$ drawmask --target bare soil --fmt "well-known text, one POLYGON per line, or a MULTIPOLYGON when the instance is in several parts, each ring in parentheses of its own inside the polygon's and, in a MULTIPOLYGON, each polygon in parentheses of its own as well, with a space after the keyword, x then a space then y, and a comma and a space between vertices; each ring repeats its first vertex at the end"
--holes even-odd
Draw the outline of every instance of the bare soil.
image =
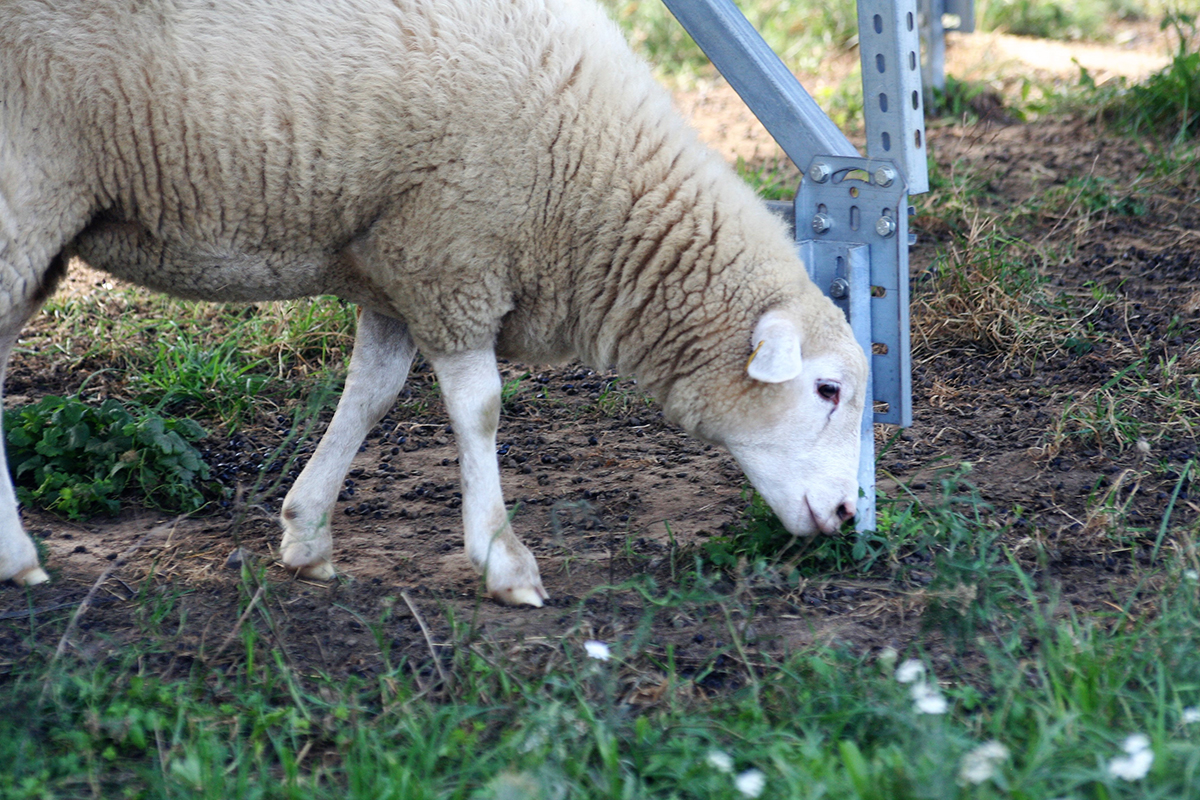
MULTIPOLYGON (((499 438, 501 473, 518 533, 538 557, 551 601, 542 609, 505 609, 487 600, 462 551, 458 476, 453 438, 427 368, 419 365, 396 409, 374 430, 358 456, 336 508, 335 561, 341 579, 327 585, 295 579, 274 563, 278 503, 316 436, 297 441, 298 462, 270 456, 289 435, 290 417, 264 415, 230 439, 206 441, 206 454, 219 478, 239 496, 214 515, 176 521, 143 509, 79 524, 25 508, 25 524, 43 541, 54 582, 31 591, 0 587, 0 671, 35 648, 54 648, 67 618, 97 584, 96 600, 69 638, 72 651, 96 658, 135 638, 155 637, 160 674, 183 675, 196 663, 217 666, 237 656, 230 642, 250 597, 231 554, 263 567, 271 590, 262 602, 274 624, 249 614, 269 644, 312 671, 370 676, 383 668, 381 643, 422 671, 440 645, 469 634, 540 664, 540 643, 561 638, 636 639, 652 660, 672 648, 674 661, 702 692, 736 684, 731 643, 736 635, 751 659, 828 642, 862 652, 914 642, 925 602, 919 586, 897 584, 887 574, 717 573, 717 588, 729 601, 713 605, 652 602, 671 592, 687 594, 700 545, 737 524, 746 506, 742 474, 727 453, 686 437, 643 400, 632 382, 577 366, 558 368, 503 364, 505 380, 528 375, 504 411, 499 438), (147 596, 175 604, 167 621, 149 619, 147 596), (281 485, 249 498, 261 468, 281 485), (38 623, 55 634, 29 637, 31 613, 38 623)), ((1079 353, 1050 342, 1039 351, 1005 352, 986 340, 923 334, 938 322, 915 312, 914 425, 891 442, 893 430, 878 431, 884 493, 934 499, 940 472, 965 464, 1010 545, 1043 584, 1060 586, 1064 604, 1085 612, 1100 610, 1128 577, 1131 559, 1150 545, 1184 464, 1196 457, 1196 440, 1176 431, 1156 439, 1150 452, 1077 438, 1049 448, 1049 434, 1071 400, 1103 386, 1136 358, 1197 360, 1200 315, 1200 175, 1182 194, 1140 185, 1144 214, 1097 214, 1083 232, 1053 217, 1031 219, 1024 238, 1065 256, 1042 267, 1051 278, 1051 292, 1086 298, 1097 283, 1116 296, 1116 310, 1095 318, 1123 343, 1079 353), (1126 537, 1114 537, 1099 501, 1110 488, 1127 504, 1126 537), (1035 541, 1051 556, 1034 562, 1035 541)), ((998 212, 1081 176, 1099 176, 1131 189, 1151 158, 1142 146, 1082 120, 1046 120, 1026 124, 931 125, 928 145, 945 173, 968 168, 989 176, 988 191, 998 212)), ((912 267, 914 308, 933 307, 932 271, 954 235, 944 218, 930 212, 916 218, 912 267)), ((66 372, 52 358, 19 357, 9 371, 7 393, 29 399, 72 391, 85 375, 66 372)), ((1196 526, 1200 496, 1185 482, 1171 524, 1196 526)), ((75 291, 103 290, 103 278, 80 272, 75 291)), ((724 135, 746 142, 739 111, 731 115, 724 135)), ((720 87, 679 103, 704 108, 720 87)), ((744 155, 767 160, 775 154, 761 150, 744 155)))

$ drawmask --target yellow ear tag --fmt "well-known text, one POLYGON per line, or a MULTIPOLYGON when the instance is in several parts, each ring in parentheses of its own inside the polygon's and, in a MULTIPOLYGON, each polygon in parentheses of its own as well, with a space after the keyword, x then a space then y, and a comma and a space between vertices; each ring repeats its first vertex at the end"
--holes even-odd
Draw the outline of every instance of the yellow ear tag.
POLYGON ((765 339, 761 340, 748 359, 745 366, 745 370, 748 371, 750 366, 754 359, 765 343, 765 339))

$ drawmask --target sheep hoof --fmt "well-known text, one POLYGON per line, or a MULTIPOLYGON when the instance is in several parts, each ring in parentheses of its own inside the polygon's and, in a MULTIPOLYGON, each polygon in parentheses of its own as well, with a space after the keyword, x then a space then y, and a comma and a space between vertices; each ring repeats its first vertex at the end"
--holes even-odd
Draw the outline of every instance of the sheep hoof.
POLYGON ((512 606, 525 605, 542 608, 544 599, 548 599, 548 595, 541 586, 520 586, 494 590, 490 591, 490 596, 499 603, 512 606))
POLYGON ((35 566, 14 575, 11 580, 18 586, 33 586, 50 581, 48 574, 39 566, 35 566))
POLYGON ((332 564, 329 560, 323 560, 319 562, 301 567, 297 569, 297 575, 302 578, 318 581, 327 582, 333 580, 336 576, 336 572, 332 564))

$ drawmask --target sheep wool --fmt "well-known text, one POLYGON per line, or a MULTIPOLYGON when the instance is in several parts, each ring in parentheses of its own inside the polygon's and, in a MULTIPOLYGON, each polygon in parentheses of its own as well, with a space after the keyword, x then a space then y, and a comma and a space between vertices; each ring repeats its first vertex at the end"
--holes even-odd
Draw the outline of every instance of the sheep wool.
MULTIPOLYGON (((800 534, 831 531, 854 512, 858 431, 868 366, 842 315, 810 282, 784 230, 722 159, 699 142, 601 8, 582 0, 0 0, 0 363, 73 256, 126 280, 178 296, 215 301, 265 301, 328 293, 359 304, 363 312, 345 393, 324 440, 283 504, 282 562, 317 578, 333 575, 329 516, 341 480, 360 441, 394 400, 418 348, 438 373, 461 453, 467 553, 501 602, 539 604, 546 595, 532 557, 509 530, 493 451, 500 399, 495 356, 540 363, 573 359, 633 376, 684 429, 727 446, 790 530, 800 534)), ((33 584, 46 578, 19 520, 10 481, 0 481, 0 578, 33 584)))

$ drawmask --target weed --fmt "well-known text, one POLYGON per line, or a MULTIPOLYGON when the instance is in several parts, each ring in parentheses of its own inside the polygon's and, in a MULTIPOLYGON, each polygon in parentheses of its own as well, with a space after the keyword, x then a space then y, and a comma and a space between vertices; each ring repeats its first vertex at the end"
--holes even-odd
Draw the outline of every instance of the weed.
POLYGON ((1177 143, 1200 136, 1200 26, 1199 17, 1181 11, 1167 16, 1163 19, 1162 28, 1172 28, 1179 43, 1170 63, 1166 67, 1120 95, 1107 109, 1107 113, 1135 133, 1149 132, 1158 135, 1165 135, 1177 143))
POLYGON ((512 405, 518 401, 524 392, 524 388, 522 382, 528 380, 533 374, 527 371, 518 376, 507 380, 503 383, 501 391, 501 408, 507 410, 511 409, 512 405))
POLYGON ((1069 177, 1064 184, 1050 188, 1041 197, 1019 210, 1036 216, 1039 223, 1051 222, 1058 227, 1068 223, 1072 226, 1076 241, 1082 241, 1084 236, 1107 221, 1109 216, 1136 217, 1146 213, 1146 202, 1137 190, 1132 191, 1110 179, 1093 175, 1069 177))
POLYGON ((614 417, 622 417, 637 413, 644 413, 649 409, 653 408, 653 401, 629 382, 614 379, 607 380, 596 401, 596 405, 600 412, 607 416, 614 417))
POLYGON ((76 398, 45 397, 35 404, 14 408, 3 414, 9 462, 21 502, 37 505, 78 520, 98 511, 116 513, 124 490, 135 487, 150 501, 165 509, 193 511, 206 502, 200 487, 209 476, 209 469, 191 443, 205 437, 205 431, 193 420, 165 418, 136 406, 126 407, 112 398, 93 408, 76 398))

